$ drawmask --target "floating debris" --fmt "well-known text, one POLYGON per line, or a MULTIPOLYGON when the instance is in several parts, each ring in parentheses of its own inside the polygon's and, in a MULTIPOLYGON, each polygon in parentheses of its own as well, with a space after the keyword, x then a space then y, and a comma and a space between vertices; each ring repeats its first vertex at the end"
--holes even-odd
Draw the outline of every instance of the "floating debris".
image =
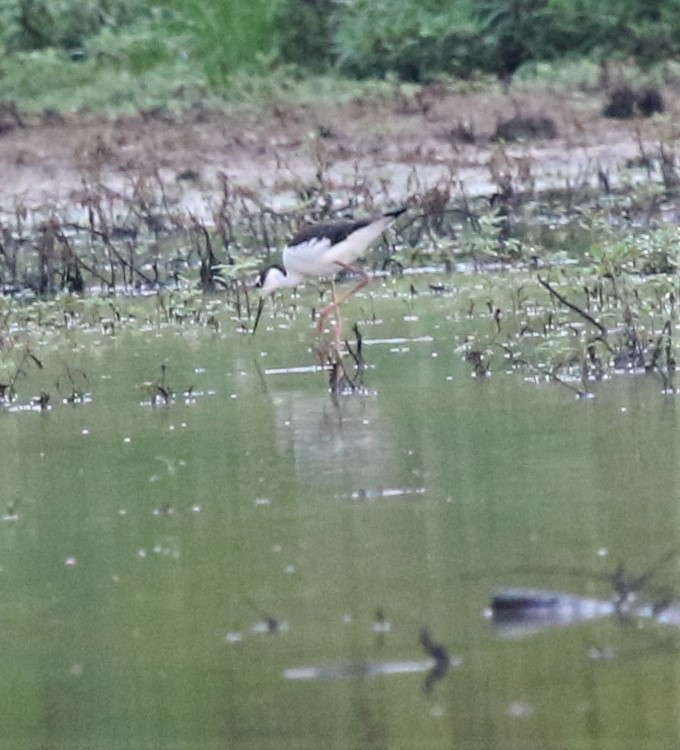
POLYGON ((13 522, 19 520, 19 515, 17 509, 18 500, 15 500, 8 503, 6 513, 2 516, 0 520, 7 522, 13 522))
POLYGON ((427 335, 422 336, 412 337, 400 337, 376 339, 364 339, 362 343, 366 346, 385 345, 397 345, 413 343, 430 343, 434 341, 434 337, 427 335))
POLYGON ((289 627, 287 622, 279 620, 278 618, 272 617, 266 617, 252 625, 251 630, 252 634, 275 634, 288 631, 289 627))
POLYGON ((92 398, 91 394, 87 393, 72 393, 62 398, 62 403, 70 405, 87 405, 92 403, 92 398))
POLYGON ((555 591, 527 588, 502 588, 492 595, 490 613, 496 633, 501 637, 510 638, 524 637, 552 627, 561 627, 577 622, 603 618, 615 614, 616 607, 613 601, 578 596, 555 591))
POLYGON ((265 375, 276 375, 299 374, 310 374, 322 372, 323 368, 318 365, 308 365, 304 366, 298 366, 283 368, 269 368, 264 370, 265 375))
POLYGON ((387 488, 380 487, 376 488, 364 488, 354 491, 348 495, 339 496, 356 501, 373 501, 379 499, 412 496, 413 495, 420 496, 426 494, 426 488, 422 487, 416 488, 387 488))
POLYGON ((349 680, 380 676, 423 673, 432 669, 436 665, 433 659, 411 661, 357 662, 331 665, 316 665, 284 669, 283 678, 290 680, 349 680))
POLYGON ((678 628, 680 624, 680 602, 674 600, 666 589, 649 593, 646 602, 642 596, 652 577, 671 560, 677 557, 677 551, 671 550, 659 558, 645 573, 635 576, 628 575, 621 564, 606 577, 613 589, 613 596, 609 599, 598 599, 557 591, 533 588, 502 588, 492 594, 490 608, 488 612, 498 636, 512 638, 528 636, 549 628, 557 628, 610 616, 623 623, 640 622, 648 620, 678 628))
POLYGON ((338 664, 316 665, 284 669, 283 678, 290 680, 309 680, 332 681, 352 680, 383 676, 427 673, 423 686, 423 691, 429 694, 434 686, 448 671, 451 666, 459 666, 463 661, 458 658, 451 659, 444 647, 433 642, 427 629, 423 628, 419 633, 419 641, 430 658, 421 660, 368 662, 358 661, 338 664))
POLYGON ((378 608, 375 613, 375 619, 372 626, 373 632, 379 635, 384 635, 392 631, 392 625, 386 618, 382 608, 378 608))
POLYGON ((587 658, 592 661, 610 661, 616 658, 617 652, 615 648, 609 645, 599 646, 601 645, 593 645, 589 647, 587 654, 587 658))
POLYGON ((534 708, 529 703, 521 701, 513 701, 507 706, 506 713, 509 717, 516 718, 528 718, 532 716, 534 712, 534 708))

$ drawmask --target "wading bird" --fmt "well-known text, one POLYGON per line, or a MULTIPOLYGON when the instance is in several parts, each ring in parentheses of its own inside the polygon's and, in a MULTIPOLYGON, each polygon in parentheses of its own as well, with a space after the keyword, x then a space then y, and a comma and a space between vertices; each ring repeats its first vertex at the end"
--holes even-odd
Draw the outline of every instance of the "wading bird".
MULTIPOLYGON (((317 324, 317 331, 322 332, 327 318, 331 311, 337 311, 340 305, 370 282, 370 277, 366 272, 352 265, 398 216, 407 209, 399 208, 373 218, 356 221, 348 220, 315 224, 307 227, 298 232, 283 251, 283 265, 271 265, 261 272, 255 285, 260 291, 260 299, 253 330, 255 334, 266 298, 278 289, 297 287, 309 278, 334 277, 341 269, 359 273, 362 277, 358 284, 338 300, 333 287, 332 302, 320 312, 317 324)), ((339 329, 335 334, 339 338, 339 329)))

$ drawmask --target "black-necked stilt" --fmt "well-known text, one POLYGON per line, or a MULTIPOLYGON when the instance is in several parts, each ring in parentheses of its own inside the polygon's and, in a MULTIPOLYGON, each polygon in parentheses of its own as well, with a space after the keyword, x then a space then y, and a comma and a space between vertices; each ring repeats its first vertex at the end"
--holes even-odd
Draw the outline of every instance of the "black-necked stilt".
POLYGON ((255 286, 260 289, 260 300, 253 329, 255 333, 266 298, 278 289, 297 287, 309 278, 334 277, 341 269, 359 272, 363 278, 356 286, 338 300, 333 293, 333 302, 320 312, 317 327, 321 333, 329 313, 369 283, 370 277, 366 272, 351 265, 383 232, 406 208, 399 208, 385 213, 377 217, 357 221, 345 220, 311 225, 298 232, 283 251, 283 265, 271 265, 261 272, 255 286))

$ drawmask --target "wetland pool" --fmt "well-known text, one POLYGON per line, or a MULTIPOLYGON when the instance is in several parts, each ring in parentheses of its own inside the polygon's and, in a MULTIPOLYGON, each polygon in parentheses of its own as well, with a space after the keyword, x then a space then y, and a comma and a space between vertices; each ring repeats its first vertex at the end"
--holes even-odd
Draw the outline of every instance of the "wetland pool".
MULTIPOLYGON (((422 295, 410 304, 374 291, 373 305, 381 320, 363 324, 366 392, 332 400, 308 346, 314 335, 307 316, 269 318, 255 337, 174 324, 122 327, 112 336, 94 328, 43 337, 37 345, 44 369, 32 368, 20 387, 51 390, 51 408, 44 413, 6 408, 0 414, 0 579, 3 716, 0 745, 18 750, 41 748, 294 749, 349 748, 606 748, 667 749, 680 743, 680 631, 653 621, 625 623, 606 617, 504 638, 487 616, 492 592, 503 586, 538 587, 607 599, 611 594, 606 578, 620 563, 641 576, 665 555, 668 563, 653 576, 670 589, 676 581, 678 478, 678 400, 661 394, 660 381, 650 376, 619 377, 595 386, 596 398, 579 400, 558 385, 530 385, 516 372, 475 379, 459 350, 463 323, 449 312, 450 298, 422 295), (91 404, 60 404, 53 385, 66 363, 87 374, 91 404), (158 377, 162 362, 173 390, 193 387, 190 395, 153 407, 138 386, 158 377), (419 642, 423 627, 450 655, 449 669, 433 675, 438 664, 419 642)), ((349 321, 360 315, 361 299, 345 308, 349 321)))

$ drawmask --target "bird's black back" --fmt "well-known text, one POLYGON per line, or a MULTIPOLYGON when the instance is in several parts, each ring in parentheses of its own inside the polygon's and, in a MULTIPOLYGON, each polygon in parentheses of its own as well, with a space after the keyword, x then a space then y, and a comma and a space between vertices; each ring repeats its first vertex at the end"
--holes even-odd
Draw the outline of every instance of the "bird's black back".
POLYGON ((344 240, 355 231, 364 227, 371 223, 372 220, 367 219, 357 221, 349 220, 319 223, 307 226, 300 230, 289 242, 289 246, 293 246, 305 243, 315 239, 328 239, 332 245, 338 244, 344 240))
POLYGON ((339 244, 354 232, 384 218, 395 219, 407 210, 403 207, 386 212, 381 216, 360 220, 342 220, 330 222, 324 222, 307 226, 300 230, 289 242, 289 247, 305 243, 315 239, 328 239, 331 245, 339 244))

